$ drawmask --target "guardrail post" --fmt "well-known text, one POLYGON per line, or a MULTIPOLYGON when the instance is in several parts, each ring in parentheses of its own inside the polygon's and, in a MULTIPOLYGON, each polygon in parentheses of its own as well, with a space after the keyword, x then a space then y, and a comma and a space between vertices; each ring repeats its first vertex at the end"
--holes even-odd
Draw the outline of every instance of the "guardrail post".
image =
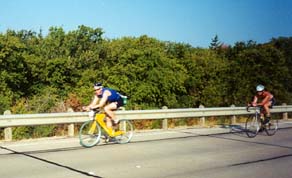
MULTIPOLYGON (((236 124, 236 116, 234 114, 231 119, 231 124, 234 125, 236 124)), ((231 108, 235 108, 235 105, 233 104, 232 103, 231 108)))
MULTIPOLYGON (((8 127, 4 129, 4 140, 7 141, 12 141, 12 136, 13 138, 12 133, 12 128, 10 127, 8 127)), ((11 111, 10 110, 6 110, 4 113, 4 115, 11 115, 11 111)))
MULTIPOLYGON (((201 126, 205 126, 205 117, 201 117, 200 120, 200 124, 201 126)), ((200 105, 199 108, 206 108, 202 105, 200 105)))
MULTIPOLYGON (((286 111, 284 114, 283 112, 282 119, 284 120, 288 120, 288 113, 286 111)), ((282 106, 287 106, 287 104, 286 103, 282 103, 282 106)))
MULTIPOLYGON (((163 119, 162 124, 162 129, 167 130, 168 128, 168 119, 163 119)), ((167 106, 163 106, 162 109, 165 110, 169 108, 167 106)))
MULTIPOLYGON (((74 124, 69 124, 68 127, 68 136, 70 137, 74 137, 74 124)), ((71 108, 68 108, 67 112, 73 112, 75 111, 71 108)))

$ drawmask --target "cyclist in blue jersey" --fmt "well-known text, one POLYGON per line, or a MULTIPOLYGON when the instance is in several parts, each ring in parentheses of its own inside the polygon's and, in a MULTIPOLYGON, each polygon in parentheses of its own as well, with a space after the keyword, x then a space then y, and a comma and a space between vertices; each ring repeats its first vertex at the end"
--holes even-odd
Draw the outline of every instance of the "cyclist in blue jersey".
POLYGON ((117 109, 122 106, 123 106, 123 100, 119 93, 116 91, 112 89, 108 88, 104 88, 102 85, 102 83, 95 83, 94 86, 95 93, 94 98, 91 103, 87 106, 85 106, 81 109, 88 111, 91 109, 94 109, 103 107, 105 112, 107 115, 108 116, 106 120, 107 126, 108 128, 112 128, 113 123, 116 124, 120 121, 116 118, 116 117, 113 111, 117 109))

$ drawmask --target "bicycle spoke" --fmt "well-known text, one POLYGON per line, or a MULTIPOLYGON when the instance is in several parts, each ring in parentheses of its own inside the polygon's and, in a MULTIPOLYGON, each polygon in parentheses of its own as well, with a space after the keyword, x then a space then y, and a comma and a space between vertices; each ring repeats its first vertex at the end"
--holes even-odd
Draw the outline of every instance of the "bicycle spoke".
POLYGON ((267 134, 267 135, 271 136, 275 134, 278 128, 278 120, 276 119, 272 120, 270 120, 270 121, 266 126, 266 130, 265 130, 267 134))
POLYGON ((131 139, 133 135, 133 127, 130 121, 126 120, 122 120, 124 121, 120 121, 120 124, 118 128, 121 130, 118 130, 124 133, 116 137, 117 138, 117 142, 120 143, 128 143, 131 139))
POLYGON ((99 126, 96 122, 95 120, 90 120, 86 122, 81 126, 79 133, 80 144, 85 147, 91 147, 95 145, 99 142, 101 135, 101 130, 99 126))
POLYGON ((260 124, 258 118, 259 117, 255 115, 251 115, 251 117, 250 115, 246 121, 245 130, 245 131, 248 137, 252 138, 256 136, 258 133, 260 128, 260 124))

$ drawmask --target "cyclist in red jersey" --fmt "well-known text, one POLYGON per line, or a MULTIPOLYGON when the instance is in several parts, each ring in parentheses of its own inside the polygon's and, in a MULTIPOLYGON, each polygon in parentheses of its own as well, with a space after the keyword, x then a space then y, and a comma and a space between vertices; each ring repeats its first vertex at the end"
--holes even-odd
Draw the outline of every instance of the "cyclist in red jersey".
POLYGON ((258 85, 256 88, 257 93, 256 94, 253 98, 253 100, 251 104, 252 106, 256 106, 258 105, 263 106, 263 112, 261 112, 261 119, 263 120, 263 124, 267 124, 270 120, 271 117, 270 112, 270 108, 272 108, 275 103, 275 99, 274 96, 268 91, 264 89, 266 88, 262 85, 258 85), (264 116, 266 113, 266 117, 264 120, 264 116))

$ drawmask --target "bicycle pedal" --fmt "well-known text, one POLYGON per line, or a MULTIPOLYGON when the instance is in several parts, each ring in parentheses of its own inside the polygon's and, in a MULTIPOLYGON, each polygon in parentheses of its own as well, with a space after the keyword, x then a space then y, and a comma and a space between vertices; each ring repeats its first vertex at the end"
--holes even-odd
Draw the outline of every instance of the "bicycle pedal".
POLYGON ((259 131, 260 132, 262 132, 267 128, 264 126, 260 128, 259 131))
POLYGON ((101 138, 105 140, 108 139, 108 136, 104 135, 102 135, 101 138))
POLYGON ((104 141, 107 143, 113 142, 117 142, 117 139, 113 137, 109 137, 104 141))
POLYGON ((274 126, 272 123, 268 123, 267 126, 269 129, 274 126))

